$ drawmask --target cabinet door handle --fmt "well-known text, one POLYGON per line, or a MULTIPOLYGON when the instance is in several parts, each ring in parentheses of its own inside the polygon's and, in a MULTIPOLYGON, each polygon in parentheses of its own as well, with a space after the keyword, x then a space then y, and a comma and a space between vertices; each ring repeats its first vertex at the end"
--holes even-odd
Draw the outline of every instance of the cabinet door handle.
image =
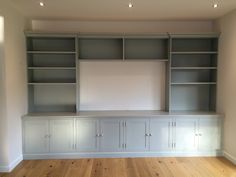
POLYGON ((152 136, 151 132, 149 135, 150 136, 152 136))
POLYGON ((146 133, 145 136, 149 136, 150 135, 146 133))
POLYGON ((199 136, 202 136, 202 134, 199 134, 199 136))
POLYGON ((48 135, 45 135, 44 138, 48 138, 48 135))
POLYGON ((198 136, 198 134, 195 134, 195 136, 198 136))
POLYGON ((105 134, 100 134, 100 137, 103 137, 104 135, 105 134))

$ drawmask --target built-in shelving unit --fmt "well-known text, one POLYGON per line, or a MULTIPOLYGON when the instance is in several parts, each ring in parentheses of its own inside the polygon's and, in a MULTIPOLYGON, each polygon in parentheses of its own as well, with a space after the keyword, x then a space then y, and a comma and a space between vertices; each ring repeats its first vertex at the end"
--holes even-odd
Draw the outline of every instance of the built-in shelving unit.
POLYGON ((170 53, 170 66, 169 105, 169 111, 215 111, 216 101, 217 68, 218 41, 218 35, 170 35, 171 50, 170 53))
POLYGON ((138 60, 145 61, 152 60, 165 62, 166 70, 166 111, 172 112, 175 111, 203 111, 208 112, 215 111, 216 99, 217 71, 218 43, 218 35, 212 34, 183 35, 173 34, 134 35, 130 34, 124 35, 96 34, 62 35, 40 34, 33 34, 31 33, 26 35, 27 39, 28 82, 29 94, 29 112, 75 112, 79 110, 79 86, 78 82, 79 70, 79 63, 75 60, 82 61, 134 61, 138 60))
POLYGON ((27 34, 27 50, 28 72, 28 90, 29 108, 29 112, 76 112, 76 68, 77 45, 76 40, 76 35, 55 35, 33 34, 27 34))

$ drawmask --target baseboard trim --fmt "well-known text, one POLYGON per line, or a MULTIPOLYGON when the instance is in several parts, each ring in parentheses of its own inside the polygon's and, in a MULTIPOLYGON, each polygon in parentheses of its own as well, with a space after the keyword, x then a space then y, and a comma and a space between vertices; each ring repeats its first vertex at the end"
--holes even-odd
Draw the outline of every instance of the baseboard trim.
POLYGON ((90 158, 123 158, 146 157, 195 157, 218 156, 222 156, 222 152, 218 151, 215 151, 211 152, 164 152, 119 152, 105 153, 101 152, 83 153, 57 153, 37 154, 25 154, 23 155, 23 159, 27 160, 38 159, 71 159, 90 158))
POLYGON ((225 151, 223 153, 225 158, 232 162, 235 166, 236 164, 236 157, 235 157, 229 153, 225 151))
POLYGON ((8 165, 4 166, 0 166, 0 172, 7 173, 11 172, 23 159, 23 155, 21 155, 13 161, 8 165))

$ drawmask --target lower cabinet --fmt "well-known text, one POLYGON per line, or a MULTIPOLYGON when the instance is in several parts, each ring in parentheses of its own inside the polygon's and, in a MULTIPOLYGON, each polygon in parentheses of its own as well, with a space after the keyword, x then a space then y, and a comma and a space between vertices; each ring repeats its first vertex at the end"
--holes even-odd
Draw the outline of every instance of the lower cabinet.
POLYGON ((44 119, 28 118, 23 120, 23 136, 24 154, 28 155, 33 154, 49 154, 81 153, 93 153, 122 153, 127 152, 127 154, 134 153, 143 153, 150 152, 162 155, 168 154, 175 155, 200 153, 217 152, 221 152, 221 118, 214 117, 194 116, 173 116, 160 116, 157 118, 76 118, 42 118, 44 119))
POLYGON ((49 152, 49 121, 47 120, 38 120, 28 119, 30 120, 25 120, 23 123, 23 131, 24 143, 23 141, 24 147, 24 153, 30 154, 37 153, 45 153, 49 152))
POLYGON ((150 138, 150 151, 162 152, 166 152, 171 150, 172 148, 172 126, 171 128, 172 119, 170 118, 160 118, 156 119, 150 119, 150 128, 149 132, 150 138))
POLYGON ((113 120, 107 119, 98 120, 96 119, 77 119, 76 122, 76 126, 77 134, 76 132, 77 146, 77 150, 83 152, 94 152, 98 151, 105 152, 114 152, 121 151, 123 138, 122 137, 121 121, 118 119, 111 119, 113 120))
POLYGON ((32 119, 28 120, 25 120, 23 125, 24 125, 23 133, 24 135, 24 153, 31 154, 36 154, 49 153, 49 152, 53 153, 57 153, 72 152, 74 148, 74 120, 72 119, 61 119, 47 120, 45 119, 41 120, 37 120, 32 119))
POLYGON ((99 127, 99 121, 95 119, 79 119, 77 120, 76 121, 76 140, 77 144, 76 146, 78 151, 85 152, 94 152, 98 151, 98 147, 99 127))
POLYGON ((147 151, 149 148, 149 139, 148 135, 149 129, 149 120, 147 119, 132 119, 130 120, 126 120, 124 123, 125 127, 124 131, 125 135, 124 150, 127 151, 133 151, 137 152, 138 151, 142 152, 143 151, 147 151))
POLYGON ((220 151, 221 149, 221 119, 204 118, 200 118, 199 121, 199 127, 197 136, 198 138, 198 150, 203 152, 204 151, 220 151))
POLYGON ((211 118, 207 117, 201 118, 202 117, 194 118, 186 117, 184 118, 176 118, 174 122, 173 123, 173 150, 185 153, 189 151, 194 152, 216 152, 221 150, 221 119, 219 118, 211 118))
POLYGON ((176 118, 176 119, 173 123, 173 128, 174 134, 173 141, 173 146, 174 150, 179 151, 187 152, 188 151, 195 151, 197 148, 197 139, 196 135, 197 131, 197 127, 198 119, 196 118, 176 118))

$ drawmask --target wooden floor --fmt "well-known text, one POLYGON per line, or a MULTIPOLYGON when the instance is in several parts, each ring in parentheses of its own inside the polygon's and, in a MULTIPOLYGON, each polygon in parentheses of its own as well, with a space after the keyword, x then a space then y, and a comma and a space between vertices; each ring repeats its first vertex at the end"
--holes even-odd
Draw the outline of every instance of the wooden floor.
POLYGON ((223 158, 200 158, 148 158, 106 159, 91 159, 69 160, 38 160, 24 161, 18 165, 12 173, 8 174, 4 174, 0 173, 0 177, 236 177, 236 166, 231 163, 227 160, 223 158))

